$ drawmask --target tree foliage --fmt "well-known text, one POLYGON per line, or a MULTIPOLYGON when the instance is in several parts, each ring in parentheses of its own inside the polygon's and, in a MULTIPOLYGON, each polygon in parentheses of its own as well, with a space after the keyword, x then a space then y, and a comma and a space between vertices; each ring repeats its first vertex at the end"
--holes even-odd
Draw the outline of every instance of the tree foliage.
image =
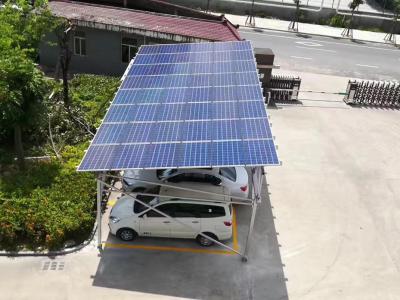
POLYGON ((353 1, 349 3, 349 7, 352 11, 353 12, 362 4, 364 4, 364 0, 351 0, 353 1))
POLYGON ((40 112, 40 105, 46 92, 46 86, 43 73, 37 69, 34 62, 38 55, 38 50, 39 44, 43 36, 47 31, 51 30, 54 19, 46 7, 46 1, 42 0, 34 1, 33 7, 28 0, 16 0, 12 1, 7 1, 0 11, 0 124, 3 130, 0 134, 8 135, 12 129, 14 133, 15 148, 20 162, 23 162, 22 136, 24 129, 34 122, 38 112, 40 112))

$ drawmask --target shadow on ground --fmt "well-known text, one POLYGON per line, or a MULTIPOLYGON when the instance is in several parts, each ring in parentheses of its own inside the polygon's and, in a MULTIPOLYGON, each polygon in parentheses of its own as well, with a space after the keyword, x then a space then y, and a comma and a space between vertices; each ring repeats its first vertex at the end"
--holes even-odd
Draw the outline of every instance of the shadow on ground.
MULTIPOLYGON (((93 281, 94 286, 176 297, 203 299, 261 299, 266 300, 273 299, 288 300, 286 284, 272 212, 266 184, 264 182, 263 189, 264 200, 258 210, 247 264, 241 261, 238 255, 230 255, 184 252, 175 252, 134 249, 123 249, 107 248, 103 251, 99 265, 93 281)), ((238 237, 239 247, 243 249, 246 237, 250 215, 250 207, 237 207, 238 237)), ((178 242, 182 248, 196 247, 193 241, 188 240, 146 239, 146 244, 153 242, 158 243, 162 242, 166 246, 176 246, 178 242)), ((143 243, 145 239, 140 239, 135 243, 143 243)), ((109 237, 109 241, 115 241, 113 237, 109 237)), ((216 246, 212 249, 222 249, 216 246)))

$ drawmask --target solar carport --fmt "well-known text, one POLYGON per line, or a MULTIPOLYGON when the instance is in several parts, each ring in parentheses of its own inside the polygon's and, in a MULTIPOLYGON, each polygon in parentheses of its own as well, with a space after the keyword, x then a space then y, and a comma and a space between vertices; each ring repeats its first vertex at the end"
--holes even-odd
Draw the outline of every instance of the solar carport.
MULTIPOLYGON (((234 249, 218 241, 214 241, 219 245, 237 253, 247 260, 248 243, 252 231, 257 205, 261 200, 261 188, 263 180, 263 166, 278 165, 279 163, 266 111, 252 46, 248 41, 231 42, 159 45, 142 46, 124 74, 121 85, 104 119, 77 170, 98 172, 97 220, 99 237, 98 242, 101 249, 101 199, 104 185, 119 190, 105 181, 106 176, 116 177, 108 172, 130 169, 198 168, 213 167, 244 166, 251 169, 250 183, 252 187, 251 198, 236 199, 232 203, 251 206, 252 212, 246 244, 242 252, 234 249)), ((180 222, 156 209, 152 209, 176 222, 180 222)), ((202 201, 207 201, 207 196, 210 192, 198 191, 204 194, 202 201)), ((146 206, 151 206, 139 200, 135 200, 146 206)), ((137 194, 124 193, 132 197, 137 194)))

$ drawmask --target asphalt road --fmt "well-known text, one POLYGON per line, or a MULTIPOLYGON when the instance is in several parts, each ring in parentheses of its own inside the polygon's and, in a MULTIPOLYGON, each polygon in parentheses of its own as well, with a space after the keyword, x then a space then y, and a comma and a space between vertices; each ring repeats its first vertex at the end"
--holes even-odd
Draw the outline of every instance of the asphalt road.
POLYGON ((271 48, 276 55, 275 64, 280 66, 284 69, 318 73, 322 74, 344 76, 351 78, 358 78, 376 80, 400 80, 400 50, 391 45, 346 40, 329 37, 315 36, 295 33, 243 28, 240 31, 241 36, 246 39, 252 41, 254 47, 264 47, 271 48))

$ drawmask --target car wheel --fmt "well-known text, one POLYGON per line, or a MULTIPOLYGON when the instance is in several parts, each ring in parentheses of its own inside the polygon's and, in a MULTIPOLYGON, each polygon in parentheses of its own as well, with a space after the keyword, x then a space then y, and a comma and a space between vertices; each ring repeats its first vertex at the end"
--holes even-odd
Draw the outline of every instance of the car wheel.
POLYGON ((121 240, 126 241, 130 241, 134 240, 137 235, 137 233, 133 230, 129 228, 122 228, 117 231, 117 235, 121 240))
MULTIPOLYGON (((209 247, 213 245, 214 243, 215 242, 201 235, 198 235, 196 238, 196 240, 200 246, 207 247, 209 247)), ((212 238, 216 240, 217 240, 217 238, 214 234, 210 233, 203 233, 203 234, 212 238)))

